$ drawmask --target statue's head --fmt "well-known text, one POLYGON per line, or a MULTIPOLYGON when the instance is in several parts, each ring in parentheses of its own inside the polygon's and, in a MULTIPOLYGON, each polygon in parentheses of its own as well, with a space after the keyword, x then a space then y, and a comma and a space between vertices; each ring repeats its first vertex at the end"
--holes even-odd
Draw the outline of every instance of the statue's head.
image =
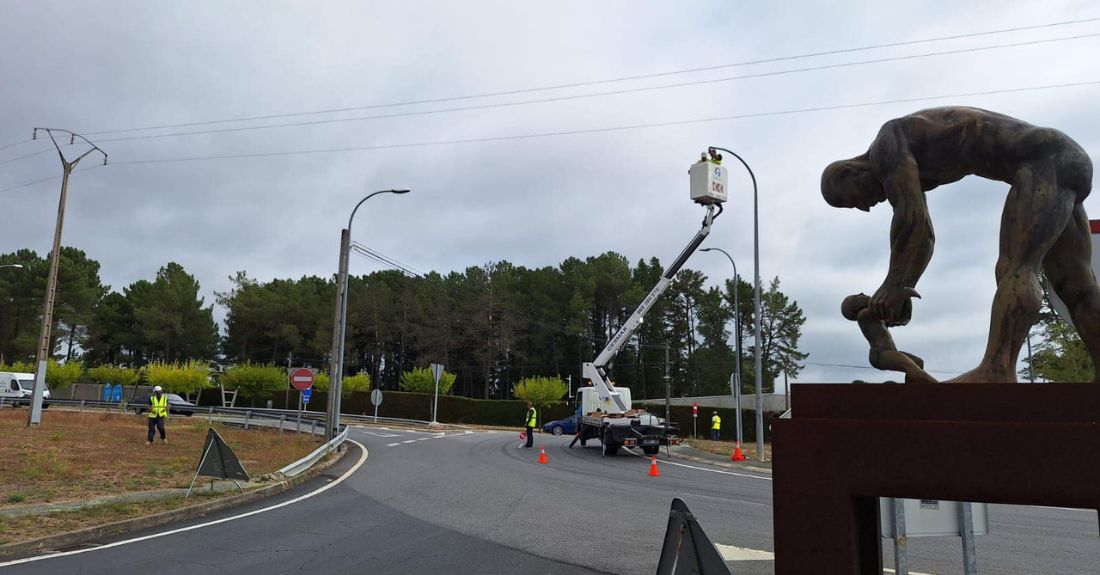
POLYGON ((853 208, 868 211, 873 206, 885 200, 885 193, 881 184, 872 174, 866 154, 849 159, 833 162, 823 172, 821 182, 822 195, 829 205, 834 207, 853 208))
POLYGON ((859 312, 868 307, 870 298, 867 294, 859 293, 861 294, 851 295, 847 297, 842 301, 841 310, 843 317, 851 321, 857 321, 859 312))

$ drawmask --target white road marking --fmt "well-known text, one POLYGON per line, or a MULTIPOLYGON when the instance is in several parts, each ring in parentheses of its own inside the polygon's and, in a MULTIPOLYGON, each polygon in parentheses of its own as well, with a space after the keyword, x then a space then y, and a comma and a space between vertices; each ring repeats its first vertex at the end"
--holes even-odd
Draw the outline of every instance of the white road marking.
POLYGON ((725 561, 774 561, 774 553, 765 551, 738 547, 730 545, 716 544, 715 547, 725 561))
POLYGON ((369 431, 363 431, 367 434, 373 436, 386 438, 397 437, 400 435, 398 434, 376 433, 369 431))
POLYGON ((407 440, 400 442, 403 443, 407 444, 411 443, 415 443, 416 442, 415 438, 414 440, 407 440))
MULTIPOLYGON (((741 477, 757 479, 772 482, 772 477, 755 475, 743 473, 719 470, 691 465, 677 462, 666 459, 664 460, 658 460, 659 464, 664 465, 671 465, 688 468, 715 473, 741 477)), ((651 456, 645 456, 637 453, 632 449, 627 449, 626 451, 638 457, 648 458, 651 456)))
POLYGON ((421 437, 423 438, 418 438, 418 441, 423 441, 428 440, 434 438, 432 437, 421 437))
MULTIPOLYGON (((909 571, 909 575, 933 575, 927 573, 919 572, 909 571)), ((893 569, 889 568, 884 568, 884 573, 895 573, 897 572, 893 569)))
POLYGON ((396 443, 391 443, 387 444, 387 447, 391 447, 398 446, 402 443, 400 442, 394 442, 396 443))
POLYGON ((149 540, 175 534, 194 530, 256 515, 291 505, 318 495, 339 484, 356 472, 367 460, 368 452, 365 446, 355 440, 347 439, 351 443, 357 445, 362 451, 360 458, 351 468, 339 477, 313 491, 283 502, 263 508, 240 514, 208 522, 172 530, 106 544, 94 547, 50 554, 4 562, 0 562, 0 567, 4 567, 40 561, 54 558, 74 555, 106 549, 149 540))

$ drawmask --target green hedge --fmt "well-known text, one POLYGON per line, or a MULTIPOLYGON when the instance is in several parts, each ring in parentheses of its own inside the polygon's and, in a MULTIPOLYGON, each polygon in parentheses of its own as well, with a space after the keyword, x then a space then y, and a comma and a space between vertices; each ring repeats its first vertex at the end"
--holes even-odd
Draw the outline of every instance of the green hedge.
MULTIPOLYGON (((440 395, 438 406, 440 423, 493 425, 521 427, 526 413, 526 402, 521 400, 486 400, 440 395)), ((405 419, 430 420, 433 395, 428 394, 385 390, 383 394, 383 401, 378 410, 378 416, 405 419)), ((374 415, 374 407, 370 402, 370 394, 366 392, 354 392, 341 401, 341 412, 347 414, 374 415)), ((539 423, 567 417, 573 413, 573 405, 563 402, 540 411, 539 423)), ((327 405, 327 393, 316 391, 311 396, 310 407, 315 410, 324 410, 327 405)), ((276 393, 272 398, 274 408, 285 409, 286 393, 276 393)), ((297 393, 292 391, 289 398, 290 409, 297 409, 297 393)), ((238 406, 249 405, 238 400, 238 406)), ((266 405, 266 400, 261 405, 266 405)))

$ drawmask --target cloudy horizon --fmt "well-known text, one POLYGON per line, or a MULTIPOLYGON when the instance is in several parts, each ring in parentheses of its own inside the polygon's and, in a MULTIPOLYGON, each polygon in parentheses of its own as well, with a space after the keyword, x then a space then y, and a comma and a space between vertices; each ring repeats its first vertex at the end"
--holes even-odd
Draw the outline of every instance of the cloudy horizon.
MULTIPOLYGON (((375 189, 410 188, 412 194, 376 196, 357 213, 352 238, 419 271, 447 273, 503 259, 532 269, 614 250, 632 263, 655 256, 667 266, 696 231, 704 211, 688 199, 687 168, 710 144, 731 148, 747 160, 759 183, 760 276, 765 288, 773 276, 806 313, 800 350, 810 354, 798 382, 899 379, 900 375, 866 368, 868 347, 857 326, 839 316, 839 303, 847 294, 874 291, 886 272, 890 209, 880 205, 869 213, 831 208, 820 197, 819 178, 825 164, 864 152, 884 121, 924 108, 954 104, 986 108, 1067 132, 1095 159, 1100 137, 1095 101, 1100 80, 1090 65, 1100 39, 1100 16, 1087 2, 977 2, 964 5, 860 3, 842 11, 826 1, 779 5, 626 3, 405 3, 131 2, 97 5, 62 2, 5 2, 0 38, 5 58, 0 103, 0 169, 0 199, 7 215, 0 253, 29 248, 44 256, 52 242, 61 169, 49 140, 26 141, 35 127, 65 128, 85 135, 111 156, 106 168, 91 154, 71 178, 63 241, 100 262, 102 282, 118 291, 175 260, 199 280, 208 305, 239 269, 260 280, 334 275, 340 234, 356 202, 375 189)), ((971 177, 928 194, 937 250, 921 282, 911 325, 892 331, 900 348, 922 357, 935 376, 948 378, 976 366, 986 344, 1000 213, 1008 185, 971 177)), ((704 246, 727 249, 746 279, 753 271, 752 189, 747 174, 730 163, 730 199, 704 246)), ((725 257, 698 252, 687 263, 716 285, 733 275, 725 257)), ((373 261, 352 257, 351 273, 361 275, 384 268, 373 261)), ((1093 218, 1100 218, 1095 194, 1084 203, 1093 218)))

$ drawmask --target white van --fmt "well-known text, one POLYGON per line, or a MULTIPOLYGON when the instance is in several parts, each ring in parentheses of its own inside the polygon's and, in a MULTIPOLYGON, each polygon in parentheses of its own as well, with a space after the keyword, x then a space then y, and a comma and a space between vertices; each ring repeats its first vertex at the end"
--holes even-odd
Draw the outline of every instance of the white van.
MULTIPOLYGON (((0 372, 0 397, 4 404, 9 404, 15 406, 30 406, 33 397, 34 383, 34 373, 0 372)), ((44 391, 44 400, 50 399, 50 391, 47 385, 44 391)), ((44 401, 43 408, 49 405, 44 401)))

